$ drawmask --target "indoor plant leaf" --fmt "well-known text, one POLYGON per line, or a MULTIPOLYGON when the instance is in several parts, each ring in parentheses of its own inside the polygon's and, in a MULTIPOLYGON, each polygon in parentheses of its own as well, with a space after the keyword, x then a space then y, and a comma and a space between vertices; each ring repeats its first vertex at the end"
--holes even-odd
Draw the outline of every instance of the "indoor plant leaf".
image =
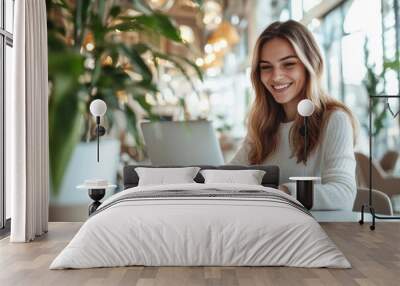
POLYGON ((79 47, 81 46, 83 39, 83 38, 85 31, 85 27, 87 19, 87 16, 90 11, 90 5, 92 4, 93 0, 76 0, 75 7, 73 11, 74 25, 75 25, 74 30, 74 35, 75 45, 79 47))
POLYGON ((151 81, 153 76, 151 71, 138 52, 133 48, 129 48, 123 45, 120 45, 120 49, 123 54, 127 56, 130 60, 130 62, 136 71, 141 74, 144 80, 148 80, 151 81))
POLYGON ((53 186, 53 193, 57 194, 58 190, 61 185, 63 176, 74 149, 79 140, 85 140, 84 134, 88 134, 92 120, 89 110, 90 102, 96 98, 104 99, 108 107, 106 118, 108 124, 112 125, 114 121, 113 111, 123 110, 129 124, 129 131, 134 137, 138 144, 142 144, 136 125, 136 114, 120 98, 119 94, 129 96, 139 104, 148 114, 149 119, 154 120, 160 119, 151 112, 152 107, 146 100, 147 95, 154 95, 159 91, 157 85, 153 80, 153 72, 158 72, 159 67, 157 57, 167 59, 191 81, 185 70, 188 65, 196 69, 192 62, 179 56, 171 60, 160 52, 155 57, 151 39, 128 45, 113 40, 117 27, 121 31, 136 31, 140 33, 146 32, 157 38, 162 37, 183 44, 179 31, 167 15, 152 10, 145 1, 135 0, 130 1, 140 14, 135 17, 122 17, 123 12, 120 6, 115 5, 108 9, 105 0, 78 0, 70 2, 63 0, 53 0, 60 5, 47 5, 48 21, 49 79, 51 83, 49 106, 49 119, 51 179, 53 186), (92 36, 94 48, 88 49, 85 41, 92 36), (114 20, 121 21, 116 25, 111 24, 114 20), (154 62, 155 70, 151 65, 148 60, 154 62), (83 120, 87 120, 89 124, 83 124, 83 120))
POLYGON ((150 15, 142 15, 130 17, 125 16, 123 17, 119 17, 117 18, 123 20, 123 22, 113 26, 109 29, 117 29, 123 31, 129 31, 131 30, 136 31, 141 30, 156 31, 161 35, 171 40, 176 42, 183 43, 179 30, 178 30, 167 16, 161 13, 155 12, 150 15))
POLYGON ((52 94, 49 100, 49 136, 50 166, 52 189, 55 194, 57 194, 61 185, 65 170, 76 144, 79 140, 81 131, 80 128, 82 121, 82 115, 79 109, 79 99, 75 95, 79 90, 76 84, 77 79, 82 70, 82 58, 77 54, 64 52, 61 54, 49 53, 49 72, 52 82, 52 94), (55 78, 53 71, 57 71, 55 78), (63 73, 60 72, 61 66, 63 73))

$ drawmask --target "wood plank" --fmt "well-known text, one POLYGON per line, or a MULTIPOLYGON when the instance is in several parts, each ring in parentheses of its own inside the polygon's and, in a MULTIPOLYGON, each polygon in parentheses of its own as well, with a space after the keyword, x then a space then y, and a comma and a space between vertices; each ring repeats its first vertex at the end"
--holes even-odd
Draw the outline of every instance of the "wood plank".
POLYGON ((376 231, 370 231, 368 224, 361 226, 356 223, 339 223, 320 223, 329 236, 344 253, 351 263, 353 269, 316 269, 281 267, 145 267, 141 266, 74 270, 62 270, 52 271, 48 269, 51 262, 67 244, 79 229, 82 223, 49 223, 49 233, 31 243, 10 243, 8 238, 0 240, 0 285, 83 285, 87 286, 94 285, 177 286, 183 285, 206 286, 224 285, 235 286, 296 285, 360 285, 364 286, 398 285, 398 273, 400 273, 400 222, 378 222, 376 231))

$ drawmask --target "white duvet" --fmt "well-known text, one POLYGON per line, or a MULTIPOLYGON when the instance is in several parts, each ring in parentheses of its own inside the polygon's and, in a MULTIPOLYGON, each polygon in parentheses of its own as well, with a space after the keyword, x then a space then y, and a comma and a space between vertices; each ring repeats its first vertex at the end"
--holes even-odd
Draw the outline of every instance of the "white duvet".
MULTIPOLYGON (((351 268, 350 264, 313 217, 290 205, 254 198, 186 198, 160 198, 126 201, 112 205, 88 219, 72 240, 50 265, 50 269, 103 267, 135 265, 157 266, 275 266, 351 268)), ((181 184, 173 185, 137 187, 126 190, 107 199, 100 207, 104 207, 114 200, 131 192, 174 190, 203 190, 207 188, 216 188, 220 190, 260 190, 285 197, 295 202, 291 197, 277 190, 260 186, 231 184, 181 184)))

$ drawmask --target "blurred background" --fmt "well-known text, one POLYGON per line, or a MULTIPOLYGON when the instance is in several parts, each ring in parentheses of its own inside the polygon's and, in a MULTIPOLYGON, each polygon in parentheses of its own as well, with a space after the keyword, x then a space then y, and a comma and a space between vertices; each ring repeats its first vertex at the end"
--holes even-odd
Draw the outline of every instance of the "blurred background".
MULTIPOLYGON (((325 85, 329 94, 345 103, 354 112, 360 123, 356 151, 368 155, 368 95, 399 94, 400 0, 157 0, 81 1, 77 0, 53 1, 47 0, 50 97, 49 98, 51 177, 52 192, 51 196, 50 221, 78 221, 87 218, 88 192, 74 188, 86 179, 103 178, 118 185, 117 191, 121 190, 123 165, 132 164, 150 164, 138 123, 144 120, 212 120, 226 163, 230 160, 246 133, 246 117, 253 99, 253 92, 249 76, 253 46, 260 32, 273 21, 298 20, 308 27, 317 39, 325 60, 325 85), (107 104, 108 108, 103 124, 107 129, 107 134, 101 138, 101 163, 96 163, 95 122, 87 107, 93 99, 103 99, 107 104)), ((400 116, 396 116, 399 106, 399 99, 373 101, 373 154, 378 164, 389 150, 399 150, 399 132, 400 116), (393 113, 387 112, 389 105, 393 113)), ((395 151, 379 168, 392 175, 400 175, 395 151)), ((3 0, 6 4, 7 31, 12 37, 13 0, 3 0)), ((6 77, 13 63, 5 62, 6 77)), ((12 43, 6 48, 12 50, 12 43)))

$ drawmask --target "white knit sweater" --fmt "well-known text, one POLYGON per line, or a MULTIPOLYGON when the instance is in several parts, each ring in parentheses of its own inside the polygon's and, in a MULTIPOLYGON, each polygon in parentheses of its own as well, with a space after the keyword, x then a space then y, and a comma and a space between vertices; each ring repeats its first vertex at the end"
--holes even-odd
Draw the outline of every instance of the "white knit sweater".
MULTIPOLYGON (((322 139, 321 144, 312 152, 307 161, 307 167, 303 163, 297 164, 295 157, 290 158, 292 153, 289 144, 289 132, 293 122, 286 123, 282 123, 279 130, 280 134, 278 148, 276 152, 268 157, 263 163, 266 165, 277 165, 280 169, 280 184, 286 185, 292 194, 295 194, 296 184, 290 181, 288 177, 295 176, 314 176, 321 177, 321 182, 314 184, 314 199, 313 210, 332 210, 339 209, 351 210, 355 199, 356 191, 355 171, 356 165, 353 147, 353 134, 351 122, 347 114, 341 111, 336 111, 331 114, 325 129, 321 135, 322 139)), ((230 164, 239 164, 248 165, 248 155, 250 147, 246 139, 235 155, 230 164)))

